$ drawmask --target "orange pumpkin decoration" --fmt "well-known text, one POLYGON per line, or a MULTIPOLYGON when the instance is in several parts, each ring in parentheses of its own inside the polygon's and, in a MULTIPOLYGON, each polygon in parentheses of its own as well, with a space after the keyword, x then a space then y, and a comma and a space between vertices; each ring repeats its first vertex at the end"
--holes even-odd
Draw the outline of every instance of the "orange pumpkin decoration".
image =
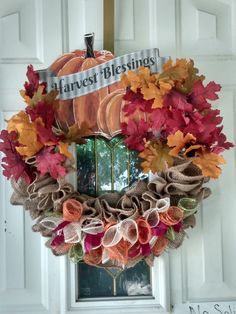
MULTIPOLYGON (((97 91, 69 100, 60 100, 57 116, 57 118, 63 128, 69 126, 77 122, 80 126, 83 121, 87 121, 90 127, 93 127, 94 131, 98 131, 97 124, 97 113, 99 105, 109 92, 117 88, 120 84, 115 83, 113 86, 105 87, 97 91)), ((53 75, 62 76, 67 75, 86 70, 108 61, 114 58, 111 52, 107 51, 93 51, 94 33, 91 34, 86 34, 85 37, 86 50, 76 50, 70 53, 66 53, 60 57, 50 66, 50 70, 55 74, 53 75)))
POLYGON ((126 102, 123 98, 124 94, 124 89, 118 89, 113 92, 105 97, 100 105, 98 110, 97 121, 98 126, 104 137, 111 138, 120 133, 121 133, 121 129, 120 124, 123 122, 128 122, 128 119, 134 119, 135 121, 139 121, 142 119, 146 120, 146 113, 136 110, 134 114, 130 115, 129 114, 129 118, 126 117, 124 111, 123 113, 123 108, 126 102))

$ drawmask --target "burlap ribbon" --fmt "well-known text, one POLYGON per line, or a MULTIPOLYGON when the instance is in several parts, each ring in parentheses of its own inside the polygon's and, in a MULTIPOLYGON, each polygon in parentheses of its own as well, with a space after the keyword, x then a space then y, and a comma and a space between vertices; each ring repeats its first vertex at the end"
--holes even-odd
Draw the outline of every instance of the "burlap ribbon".
POLYGON ((152 192, 158 197, 167 195, 170 196, 171 205, 177 205, 179 200, 184 197, 190 197, 195 198, 199 203, 203 198, 207 198, 211 193, 210 189, 206 187, 203 187, 203 184, 209 181, 209 178, 204 177, 201 173, 200 169, 189 161, 180 158, 176 160, 177 165, 171 167, 164 172, 158 173, 156 177, 148 185, 148 189, 152 192))
POLYGON ((13 179, 11 183, 14 191, 11 197, 11 203, 14 205, 20 204, 23 205, 25 210, 29 210, 32 219, 38 218, 40 216, 45 212, 56 211, 62 211, 62 204, 69 198, 80 198, 79 193, 75 192, 74 187, 63 179, 56 180, 48 175, 40 176, 39 174, 35 174, 35 179, 31 184, 27 186, 23 179, 19 179, 17 183, 13 179))
POLYGON ((95 198, 75 192, 73 186, 63 179, 55 180, 48 175, 42 176, 36 174, 33 182, 28 187, 21 178, 17 183, 12 181, 14 192, 11 198, 12 204, 23 204, 24 208, 29 211, 32 218, 39 218, 32 229, 47 237, 52 237, 47 243, 55 255, 61 255, 69 253, 76 262, 82 258, 89 264, 104 267, 126 267, 134 264, 149 254, 158 256, 167 248, 178 248, 182 243, 186 235, 185 229, 195 226, 195 214, 198 202, 210 195, 210 190, 202 185, 209 180, 202 176, 201 171, 189 161, 182 159, 176 159, 175 165, 163 172, 158 173, 149 184, 144 180, 138 182, 123 193, 107 193, 95 198), (159 222, 168 227, 167 237, 159 237, 152 233, 152 229, 159 227, 159 222), (51 243, 57 243, 56 247, 51 243), (178 226, 177 231, 174 226, 178 226))

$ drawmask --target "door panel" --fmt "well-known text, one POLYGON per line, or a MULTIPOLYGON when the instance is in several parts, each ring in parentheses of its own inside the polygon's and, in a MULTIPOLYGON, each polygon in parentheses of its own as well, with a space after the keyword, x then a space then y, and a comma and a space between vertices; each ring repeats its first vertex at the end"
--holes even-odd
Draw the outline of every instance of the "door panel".
MULTIPOLYGON (((0 244, 1 248, 0 261, 0 312, 5 314, 10 313, 28 312, 33 314, 42 313, 57 313, 58 304, 56 300, 58 291, 51 289, 58 279, 58 262, 44 246, 45 240, 40 238, 39 234, 34 234, 31 229, 32 222, 27 212, 23 212, 22 207, 10 205, 11 190, 10 183, 0 174, 0 244)), ((57 55, 61 53, 62 41, 61 35, 60 2, 56 0, 49 1, 39 0, 18 0, 14 1, 2 0, 0 4, 0 118, 0 130, 6 126, 4 120, 25 107, 18 91, 23 87, 27 64, 33 63, 36 68, 45 68, 57 55)))

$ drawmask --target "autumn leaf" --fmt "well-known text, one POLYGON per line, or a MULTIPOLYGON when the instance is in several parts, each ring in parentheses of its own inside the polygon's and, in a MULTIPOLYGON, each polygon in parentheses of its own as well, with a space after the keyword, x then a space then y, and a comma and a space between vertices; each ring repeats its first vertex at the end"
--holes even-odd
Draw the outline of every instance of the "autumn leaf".
POLYGON ((221 87, 220 85, 212 81, 208 83, 206 87, 205 88, 202 82, 203 81, 197 80, 199 81, 194 82, 193 86, 192 91, 189 97, 192 104, 199 110, 204 110, 209 108, 212 106, 206 101, 209 100, 214 100, 218 99, 218 95, 216 93, 220 91, 221 87))
POLYGON ((193 110, 193 105, 187 101, 187 99, 186 95, 180 93, 174 90, 169 93, 169 94, 165 96, 164 101, 165 106, 166 106, 171 109, 176 109, 184 111, 184 113, 187 112, 192 112, 193 110))
POLYGON ((124 86, 129 87, 134 92, 136 92, 139 87, 140 89, 141 85, 141 80, 139 76, 136 72, 130 70, 126 73, 128 74, 123 74, 121 78, 121 84, 122 82, 124 86))
POLYGON ((144 141, 145 139, 149 139, 150 135, 148 131, 149 131, 149 124, 142 119, 138 122, 135 121, 129 118, 128 123, 121 123, 121 126, 122 134, 127 136, 124 141, 128 148, 132 150, 142 151, 144 148, 144 141))
POLYGON ((32 65, 28 65, 26 75, 28 79, 28 82, 25 82, 24 86, 26 94, 29 98, 32 98, 35 91, 38 89, 39 85, 43 86, 44 88, 43 92, 46 93, 46 84, 45 82, 40 84, 39 81, 39 74, 38 72, 34 70, 32 65))
POLYGON ((57 98, 58 92, 55 90, 53 90, 48 93, 46 91, 47 84, 48 83, 44 82, 39 83, 39 76, 38 72, 34 70, 32 65, 28 65, 27 71, 26 75, 28 79, 28 82, 25 82, 24 87, 25 89, 20 91, 21 96, 22 96, 26 103, 30 106, 36 106, 38 102, 43 101, 47 101, 45 102, 51 103, 55 102, 56 96, 57 98))
POLYGON ((37 105, 40 102, 44 101, 49 103, 53 103, 55 101, 58 94, 58 91, 54 90, 50 91, 50 93, 46 93, 46 95, 44 91, 44 86, 40 85, 39 85, 38 89, 35 91, 31 99, 24 90, 21 90, 20 93, 23 98, 28 105, 33 107, 37 105))
POLYGON ((61 154, 54 151, 54 146, 49 146, 51 147, 45 147, 36 157, 36 166, 38 171, 43 175, 47 173, 49 173, 54 179, 58 179, 59 177, 63 177, 65 176, 67 172, 63 164, 66 158, 61 154))
POLYGON ((174 134, 172 134, 167 137, 167 145, 170 147, 174 147, 169 153, 170 156, 177 156, 179 152, 181 152, 186 145, 187 144, 195 143, 196 142, 196 138, 190 133, 187 133, 184 137, 184 134, 180 131, 179 130, 174 134))
POLYGON ((150 83, 155 82, 155 75, 152 75, 149 68, 147 67, 142 67, 144 66, 140 67, 139 67, 137 71, 134 71, 130 70, 125 74, 122 75, 121 80, 121 81, 125 87, 130 87, 131 90, 136 93, 139 88, 146 86, 150 83))
POLYGON ((37 131, 36 127, 35 122, 31 122, 29 121, 29 117, 24 111, 20 111, 20 112, 12 117, 8 122, 8 126, 7 128, 9 132, 14 131, 16 131, 18 135, 18 141, 20 145, 19 147, 16 147, 16 149, 21 156, 26 157, 30 157, 36 154, 43 146, 38 140, 37 135, 37 131))
POLYGON ((225 159, 221 156, 211 152, 206 152, 202 151, 197 154, 197 157, 191 161, 201 169, 202 173, 205 177, 210 177, 214 179, 216 179, 220 176, 221 172, 221 168, 218 166, 226 163, 225 159))
POLYGON ((142 87, 141 90, 141 92, 146 100, 153 100, 152 108, 154 109, 158 108, 162 108, 163 104, 163 96, 160 90, 155 84, 151 83, 148 83, 150 84, 146 87, 142 87))
POLYGON ((28 185, 31 181, 31 172, 29 166, 24 162, 22 158, 16 150, 16 148, 19 144, 17 140, 17 133, 14 131, 9 132, 6 130, 2 130, 0 134, 0 151, 4 153, 6 155, 2 159, 3 175, 9 179, 13 177, 17 182, 20 177, 24 178, 28 185))
POLYGON ((45 146, 49 146, 54 145, 58 143, 58 139, 54 133, 53 132, 51 127, 45 127, 45 126, 41 118, 39 116, 34 122, 35 127, 36 125, 37 137, 39 141, 39 142, 45 146))
POLYGON ((182 81, 177 82, 176 87, 177 90, 185 94, 189 94, 192 90, 193 84, 197 81, 202 81, 206 78, 202 75, 198 75, 199 71, 195 66, 194 68, 194 61, 190 59, 187 63, 187 72, 188 74, 186 78, 182 81))
POLYGON ((190 157, 194 155, 195 157, 195 155, 199 150, 203 149, 203 145, 201 145, 197 144, 199 145, 192 145, 186 149, 183 155, 186 157, 190 156, 188 157, 190 157))
POLYGON ((73 155, 69 152, 68 147, 69 149, 69 143, 67 143, 59 142, 59 146, 58 146, 60 154, 61 154, 68 158, 72 160, 74 160, 73 155))
POLYGON ((84 120, 81 124, 81 127, 78 126, 78 124, 73 124, 73 125, 69 127, 68 133, 64 134, 65 138, 64 140, 69 144, 74 143, 80 144, 84 144, 86 142, 85 137, 92 135, 92 132, 87 122, 85 121, 84 120))
POLYGON ((135 93, 129 89, 128 88, 124 96, 123 97, 124 100, 126 100, 124 107, 122 109, 123 112, 125 112, 125 115, 128 116, 132 115, 136 110, 139 110, 143 112, 150 113, 153 111, 152 108, 151 109, 153 101, 151 100, 145 100, 142 95, 140 89, 138 89, 136 93, 135 93))
POLYGON ((171 59, 169 59, 163 66, 163 71, 159 76, 159 80, 164 80, 162 79, 173 81, 182 81, 187 78, 188 74, 188 60, 186 59, 177 59, 175 65, 171 59))
POLYGON ((148 172, 151 171, 154 173, 166 170, 166 168, 171 167, 173 164, 173 158, 169 155, 170 149, 167 145, 158 140, 156 141, 151 141, 146 143, 144 151, 143 151, 138 155, 143 159, 145 159, 145 161, 141 163, 144 172, 148 172))
POLYGON ((55 118, 55 114, 53 106, 51 103, 44 101, 39 101, 36 106, 32 107, 33 106, 27 106, 25 110, 28 115, 30 116, 31 120, 31 121, 35 121, 37 118, 41 118, 46 128, 52 128, 55 118))

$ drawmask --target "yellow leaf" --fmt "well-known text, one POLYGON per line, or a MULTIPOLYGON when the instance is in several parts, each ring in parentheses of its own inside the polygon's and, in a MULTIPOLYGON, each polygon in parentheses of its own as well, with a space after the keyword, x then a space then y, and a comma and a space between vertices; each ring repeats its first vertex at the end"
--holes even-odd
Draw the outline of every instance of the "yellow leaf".
POLYGON ((29 117, 24 111, 20 111, 20 112, 12 117, 8 122, 8 126, 7 128, 9 132, 14 131, 18 132, 18 139, 20 146, 16 148, 19 154, 25 157, 30 157, 36 154, 43 146, 37 139, 37 134, 36 127, 37 119, 33 123, 29 121, 29 117))
POLYGON ((223 164, 227 163, 226 162, 223 157, 214 153, 208 152, 210 153, 206 153, 203 151, 202 153, 198 153, 198 157, 197 157, 191 162, 196 165, 202 170, 202 174, 206 177, 210 177, 216 179, 220 176, 221 172, 221 167, 220 169, 219 165, 223 164))
POLYGON ((67 134, 65 134, 65 141, 70 144, 74 142, 78 144, 82 144, 86 142, 84 138, 89 136, 92 135, 92 132, 87 122, 85 121, 83 121, 80 128, 77 123, 69 127, 69 130, 67 134))
POLYGON ((179 152, 181 152, 185 146, 187 144, 196 142, 196 138, 190 133, 187 133, 184 137, 184 134, 180 131, 178 131, 174 134, 172 134, 167 137, 167 145, 170 147, 174 147, 169 153, 169 155, 173 156, 177 156, 179 152))
POLYGON ((155 75, 152 75, 149 68, 145 67, 140 67, 137 72, 129 70, 128 72, 121 77, 121 81, 125 86, 126 87, 130 87, 133 92, 135 92, 138 90, 137 89, 148 86, 149 83, 154 82, 155 82, 155 75))
POLYGON ((166 71, 173 67, 173 62, 171 58, 170 57, 167 61, 167 62, 164 63, 162 67, 163 71, 166 71))
POLYGON ((158 141, 155 141, 147 142, 145 150, 139 154, 139 157, 146 160, 145 161, 141 163, 144 172, 148 172, 151 171, 154 173, 165 170, 173 165, 173 159, 169 154, 170 150, 168 146, 160 141, 156 140, 158 141))
POLYGON ((69 152, 68 147, 69 149, 69 145, 68 143, 60 142, 59 143, 59 152, 63 155, 72 160, 74 160, 73 155, 69 152))
POLYGON ((163 99, 162 94, 160 90, 155 84, 151 83, 149 83, 148 87, 142 87, 141 90, 142 95, 143 93, 144 99, 149 100, 154 99, 154 101, 152 105, 152 108, 162 108, 163 104, 163 99))
POLYGON ((130 87, 133 92, 136 92, 139 87, 140 89, 141 85, 141 80, 139 74, 133 71, 130 70, 126 73, 128 74, 124 74, 121 80, 126 86, 130 86, 130 87))
POLYGON ((187 66, 188 76, 182 81, 177 83, 176 85, 176 89, 183 93, 188 94, 191 92, 194 82, 198 80, 202 80, 202 81, 206 78, 202 75, 198 75, 199 70, 198 69, 194 67, 194 61, 190 59, 187 64, 187 66))
POLYGON ((163 94, 161 95, 165 95, 166 94, 172 89, 173 85, 172 86, 173 82, 172 81, 170 82, 160 81, 159 84, 161 93, 163 94))
POLYGON ((177 59, 176 63, 174 65, 172 61, 168 60, 166 64, 163 66, 163 70, 165 70, 160 74, 159 78, 161 81, 161 79, 177 81, 182 81, 187 78, 188 74, 188 62, 190 62, 186 59, 177 59))

